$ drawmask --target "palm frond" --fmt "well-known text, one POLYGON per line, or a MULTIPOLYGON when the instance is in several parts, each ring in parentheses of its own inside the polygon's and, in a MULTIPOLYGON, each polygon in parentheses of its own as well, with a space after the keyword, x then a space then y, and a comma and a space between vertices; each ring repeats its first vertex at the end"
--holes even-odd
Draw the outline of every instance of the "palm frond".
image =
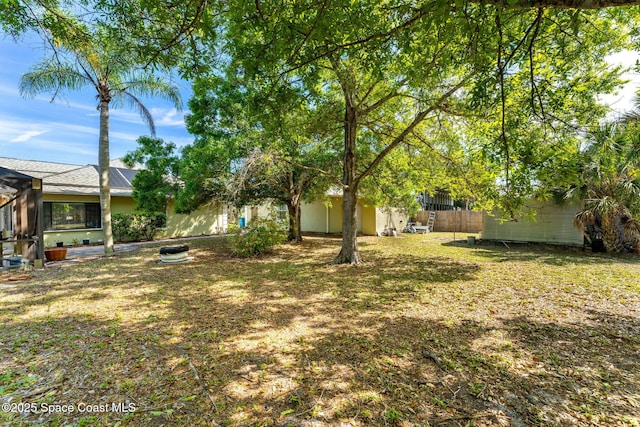
POLYGON ((149 127, 151 135, 155 137, 156 133, 156 129, 154 121, 151 112, 147 108, 142 101, 132 94, 128 92, 123 92, 122 95, 117 98, 114 98, 114 100, 127 100, 129 105, 140 114, 140 116, 145 124, 149 127))
POLYGON ((135 74, 126 79, 123 83, 126 92, 138 97, 152 97, 166 100, 170 102, 180 111, 182 110, 182 101, 180 91, 177 85, 165 78, 149 73, 144 73, 140 74, 135 74))
POLYGON ((77 90, 83 87, 92 85, 90 78, 78 71, 78 69, 71 64, 63 63, 59 63, 52 61, 48 61, 36 65, 28 72, 22 75, 19 84, 19 91, 22 96, 28 98, 33 98, 40 93, 49 92, 53 94, 52 100, 54 100, 61 90, 77 90))
POLYGON ((152 136, 156 135, 156 127, 151 113, 146 107, 140 98, 143 97, 153 97, 168 100, 174 105, 176 109, 180 110, 182 106, 180 92, 177 86, 168 80, 150 73, 135 73, 124 77, 117 75, 112 75, 110 81, 113 97, 111 103, 114 108, 128 106, 139 113, 144 123, 149 126, 152 136))
POLYGON ((596 223, 596 215, 594 211, 590 209, 582 209, 575 214, 574 219, 574 225, 578 228, 586 228, 587 225, 596 223))
POLYGON ((632 101, 632 109, 624 114, 621 119, 622 123, 627 124, 640 123, 640 94, 636 93, 632 101))

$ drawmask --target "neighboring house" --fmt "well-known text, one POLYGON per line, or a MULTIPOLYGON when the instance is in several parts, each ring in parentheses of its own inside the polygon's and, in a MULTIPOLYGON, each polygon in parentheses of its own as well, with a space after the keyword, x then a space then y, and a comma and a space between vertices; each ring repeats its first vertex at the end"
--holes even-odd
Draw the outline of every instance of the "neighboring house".
POLYGON ((509 221, 501 217, 499 213, 490 214, 484 213, 482 240, 533 242, 568 245, 583 245, 584 240, 583 231, 574 226, 573 219, 580 208, 575 205, 559 205, 552 202, 543 202, 531 201, 526 207, 536 211, 535 220, 528 220, 523 217, 517 218, 517 221, 509 221))
MULTIPOLYGON (((301 226, 302 232, 328 233, 341 233, 343 220, 342 197, 341 192, 331 189, 328 193, 328 202, 320 201, 305 203, 301 206, 301 226)), ((365 235, 380 235, 388 228, 394 228, 398 231, 402 231, 409 218, 399 210, 391 208, 382 208, 365 204, 359 200, 357 207, 357 223, 358 233, 365 235)))
POLYGON ((453 198, 446 192, 441 190, 437 190, 434 194, 430 194, 429 192, 425 192, 418 194, 417 201, 421 205, 423 211, 438 211, 455 210, 455 204, 453 198))
MULTIPOLYGON (((62 242, 67 245, 85 240, 92 242, 101 242, 104 238, 101 221, 98 166, 94 165, 81 166, 77 165, 5 158, 0 158, 0 166, 42 179, 43 185, 44 237, 45 247, 55 246, 56 242, 62 242)), ((167 212, 167 226, 162 237, 181 237, 214 234, 227 230, 227 208, 214 203, 204 207, 189 215, 176 214, 171 200, 167 212)), ((110 177, 112 214, 134 212, 136 203, 132 196, 132 182, 137 170, 128 168, 118 159, 111 162, 110 177)))
POLYGON ((228 226, 229 216, 229 208, 217 202, 211 202, 188 214, 179 214, 175 212, 174 204, 173 200, 169 200, 167 208, 167 225, 161 237, 167 238, 196 236, 218 234, 226 232, 228 226))

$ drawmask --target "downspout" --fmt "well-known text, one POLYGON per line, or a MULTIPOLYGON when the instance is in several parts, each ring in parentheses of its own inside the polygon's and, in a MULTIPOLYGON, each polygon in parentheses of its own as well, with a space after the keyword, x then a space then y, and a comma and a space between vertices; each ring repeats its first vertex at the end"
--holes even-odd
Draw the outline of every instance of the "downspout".
POLYGON ((325 205, 326 215, 326 221, 325 219, 326 227, 326 234, 330 233, 329 232, 329 206, 327 205, 325 205))

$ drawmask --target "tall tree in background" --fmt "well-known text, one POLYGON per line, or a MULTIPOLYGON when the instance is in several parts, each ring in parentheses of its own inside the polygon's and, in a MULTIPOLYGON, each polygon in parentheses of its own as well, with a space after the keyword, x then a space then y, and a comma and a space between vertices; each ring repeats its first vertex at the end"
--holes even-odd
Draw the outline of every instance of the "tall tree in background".
MULTIPOLYGON (((628 5, 638 2, 570 0, 463 2, 438 0, 430 3, 317 1, 313 2, 225 2, 222 23, 212 21, 219 16, 215 6, 203 1, 187 2, 192 13, 176 14, 186 19, 166 20, 178 10, 179 3, 163 2, 155 13, 147 0, 131 2, 95 2, 110 7, 121 26, 109 26, 112 36, 131 30, 131 51, 151 64, 158 59, 173 61, 172 48, 163 53, 156 48, 163 45, 185 47, 181 61, 197 74, 215 59, 222 39, 224 56, 236 67, 236 75, 256 80, 260 86, 275 87, 294 74, 303 90, 317 89, 342 106, 343 147, 342 180, 344 221, 342 249, 335 262, 359 263, 356 235, 356 205, 360 186, 393 150, 402 145, 421 123, 440 111, 455 114, 482 110, 487 127, 480 139, 485 159, 502 168, 497 178, 503 189, 493 192, 508 211, 515 210, 530 190, 533 177, 549 163, 549 153, 562 151, 561 139, 548 136, 579 131, 583 119, 571 120, 556 113, 570 110, 566 100, 576 98, 593 99, 604 55, 621 48, 637 9, 597 10, 602 7, 628 5), (521 130, 533 119, 540 127, 530 134, 521 130), (510 89, 519 78, 528 89, 519 93, 510 89), (214 43, 217 48, 192 55, 184 54, 214 43), (161 36, 146 44, 144 35, 152 34, 155 27, 161 36), (214 31, 224 29, 224 38, 218 38, 214 31), (192 32, 195 21, 204 24, 192 32), (393 110, 400 99, 403 108, 393 110), (168 31, 160 27, 165 19, 168 31)), ((8 2, 9 13, 24 5, 38 2, 8 2)), ((586 109, 589 103, 576 103, 586 109)))
POLYGON ((138 110, 154 134, 153 119, 139 97, 144 96, 160 97, 170 100, 180 109, 181 103, 178 88, 163 76, 166 71, 179 65, 191 70, 195 61, 188 59, 198 57, 195 33, 212 37, 216 27, 210 24, 208 1, 155 0, 105 1, 10 0, 0 3, 0 29, 16 38, 29 31, 37 32, 52 51, 52 57, 34 68, 21 80, 21 92, 28 97, 50 89, 54 100, 65 89, 74 90, 84 87, 95 88, 100 114, 99 160, 102 219, 105 236, 105 254, 113 254, 113 241, 111 229, 109 170, 109 106, 119 107, 127 104, 138 110))
POLYGON ((166 142, 161 139, 143 136, 137 139, 138 147, 123 157, 123 161, 130 167, 143 166, 136 174, 132 182, 132 196, 136 201, 136 210, 152 213, 166 213, 168 197, 174 197, 179 187, 179 154, 174 143, 166 142))
POLYGON ((359 263, 361 259, 357 247, 357 218, 358 191, 362 182, 392 150, 399 146, 419 123, 443 106, 462 87, 470 85, 474 67, 481 62, 453 60, 467 57, 484 34, 464 18, 453 14, 429 14, 427 9, 416 10, 410 6, 382 4, 375 2, 346 3, 337 1, 310 6, 296 2, 284 9, 271 2, 260 3, 259 8, 246 4, 234 9, 228 24, 228 46, 242 73, 252 73, 273 78, 276 86, 281 78, 294 70, 306 89, 319 88, 328 100, 342 109, 342 128, 343 150, 341 185, 343 200, 342 248, 334 263, 359 263))
POLYGON ((23 96, 32 97, 43 92, 51 92, 53 100, 65 90, 78 90, 86 87, 95 89, 98 102, 99 120, 99 133, 98 150, 99 154, 100 198, 104 235, 105 255, 109 256, 114 253, 111 220, 109 131, 109 112, 111 107, 129 106, 137 110, 144 121, 148 124, 152 134, 156 134, 152 116, 139 97, 158 97, 171 101, 178 109, 182 108, 178 87, 162 76, 138 68, 136 63, 118 48, 119 41, 104 36, 103 32, 95 31, 88 43, 85 38, 81 43, 76 42, 69 44, 64 40, 59 40, 57 49, 53 57, 33 67, 31 71, 22 76, 20 83, 20 91, 23 96))
POLYGON ((249 87, 232 78, 221 79, 212 77, 198 79, 194 85, 194 96, 190 102, 190 113, 187 117, 187 127, 196 137, 195 144, 184 149, 181 170, 185 173, 181 176, 186 187, 178 193, 179 209, 190 210, 208 199, 221 198, 237 206, 252 205, 269 200, 286 205, 289 219, 288 240, 301 241, 301 205, 304 200, 311 201, 322 195, 333 182, 331 176, 323 171, 333 169, 336 163, 337 151, 332 140, 334 134, 326 131, 326 111, 321 108, 310 93, 302 93, 292 84, 283 84, 275 91, 261 91, 257 86, 249 87))

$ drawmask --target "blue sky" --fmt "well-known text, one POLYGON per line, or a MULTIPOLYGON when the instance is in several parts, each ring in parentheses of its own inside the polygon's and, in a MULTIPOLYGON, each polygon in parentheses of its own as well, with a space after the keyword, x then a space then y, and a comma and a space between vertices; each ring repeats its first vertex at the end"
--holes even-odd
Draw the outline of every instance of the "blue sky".
MULTIPOLYGON (((34 38, 15 42, 9 37, 4 38, 0 35, 0 109, 0 157, 7 157, 77 164, 98 164, 98 134, 99 118, 95 93, 90 90, 68 92, 51 104, 51 96, 45 93, 33 99, 25 99, 20 96, 18 86, 20 77, 44 56, 43 43, 34 38)), ((151 110, 156 126, 156 136, 181 146, 191 143, 194 138, 185 130, 184 113, 190 92, 189 83, 180 80, 178 84, 183 94, 183 111, 179 112, 167 102, 157 99, 143 99, 144 104, 151 110)), ((148 135, 149 131, 137 112, 127 109, 110 109, 110 134, 111 158, 115 159, 136 148, 136 140, 142 135, 148 135)))

